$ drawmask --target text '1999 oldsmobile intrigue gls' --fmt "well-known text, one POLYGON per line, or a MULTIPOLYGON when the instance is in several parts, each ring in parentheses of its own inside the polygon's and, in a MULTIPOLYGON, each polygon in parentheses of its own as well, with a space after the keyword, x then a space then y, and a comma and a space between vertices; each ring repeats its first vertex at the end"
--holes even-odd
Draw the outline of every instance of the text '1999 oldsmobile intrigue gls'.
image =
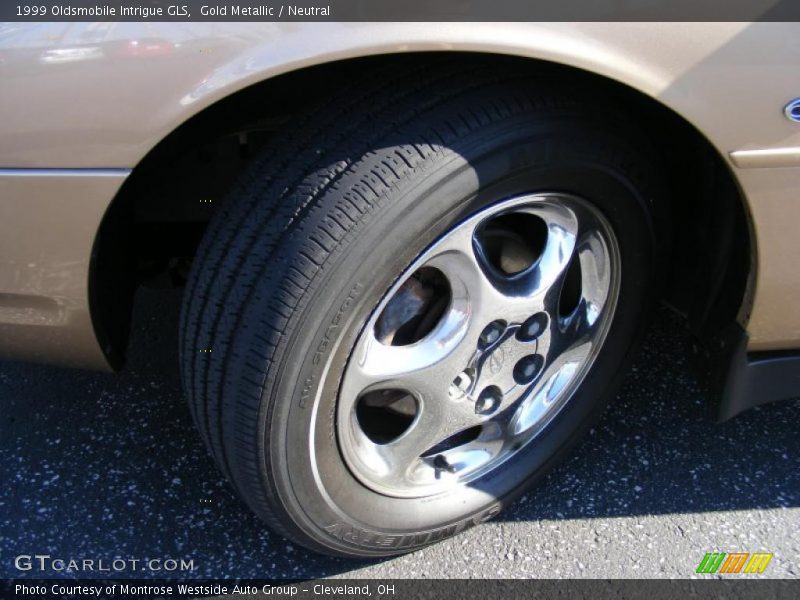
POLYGON ((694 342, 688 350, 706 388, 710 411, 723 420, 759 403, 800 395, 800 43, 797 23, 230 23, 105 22, 101 23, 7 23, 0 26, 0 348, 3 356, 94 369, 122 368, 134 292, 142 283, 186 286, 179 326, 181 378, 196 425, 223 473, 248 505, 278 532, 315 550, 349 556, 379 556, 413 550, 491 518, 554 465, 597 420, 623 374, 657 300, 681 313, 694 342))

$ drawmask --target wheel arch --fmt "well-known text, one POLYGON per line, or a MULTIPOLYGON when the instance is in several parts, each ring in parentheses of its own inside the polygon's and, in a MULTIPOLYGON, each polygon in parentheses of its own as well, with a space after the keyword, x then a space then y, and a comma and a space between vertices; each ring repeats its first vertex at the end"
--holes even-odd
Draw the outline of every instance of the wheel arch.
MULTIPOLYGON (((94 242, 89 282, 91 312, 96 334, 113 367, 121 367, 128 336, 133 294, 142 281, 168 283, 180 275, 176 259, 190 259, 219 194, 258 145, 247 138, 267 135, 324 84, 340 81, 350 72, 398 59, 424 61, 431 53, 421 50, 399 54, 386 46, 325 55, 326 60, 315 65, 310 57, 270 69, 259 63, 256 56, 242 57, 217 72, 201 94, 187 104, 186 117, 170 130, 142 157, 108 209, 94 242), (216 187, 207 199, 199 196, 195 177, 205 158, 225 156, 226 170, 215 179, 216 187), (167 169, 173 169, 172 188, 157 187, 167 169), (243 63, 251 66, 246 76, 233 80, 231 74, 242 70, 243 63), (185 196, 179 188, 185 184, 189 189, 185 196)), ((548 50, 535 58, 515 47, 499 53, 496 44, 474 45, 458 54, 501 61, 523 61, 533 70, 570 81, 596 92, 603 102, 615 102, 655 139, 673 188, 675 222, 692 222, 691 231, 672 226, 673 251, 669 279, 677 283, 665 298, 687 316, 693 333, 701 340, 712 339, 732 322, 745 327, 752 298, 756 243, 744 194, 724 155, 698 127, 652 94, 663 84, 658 73, 640 67, 610 52, 587 58, 593 48, 573 42, 570 54, 548 50), (678 267, 700 254, 694 273, 680 273, 678 267)))

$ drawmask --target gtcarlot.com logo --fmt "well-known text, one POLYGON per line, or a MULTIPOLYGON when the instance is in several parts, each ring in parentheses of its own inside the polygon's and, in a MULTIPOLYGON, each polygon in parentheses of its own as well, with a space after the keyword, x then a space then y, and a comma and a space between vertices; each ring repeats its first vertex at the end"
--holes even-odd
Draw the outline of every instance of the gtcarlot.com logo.
POLYGON ((718 552, 714 553, 706 553, 704 557, 696 569, 696 573, 709 574, 760 574, 764 572, 769 564, 773 557, 773 553, 729 553, 718 552))
POLYGON ((150 558, 145 559, 131 558, 124 559, 120 558, 107 559, 83 558, 78 559, 70 558, 52 557, 51 555, 37 554, 35 555, 17 555, 14 560, 15 568, 20 571, 57 572, 77 573, 88 572, 106 572, 141 571, 164 572, 185 572, 194 570, 194 559, 150 558))

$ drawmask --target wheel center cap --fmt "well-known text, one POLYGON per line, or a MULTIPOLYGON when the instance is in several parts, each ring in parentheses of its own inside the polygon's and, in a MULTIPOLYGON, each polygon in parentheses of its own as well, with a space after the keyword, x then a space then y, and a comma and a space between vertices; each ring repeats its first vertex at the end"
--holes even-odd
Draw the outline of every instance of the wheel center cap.
POLYGON ((469 400, 476 403, 476 413, 481 414, 493 413, 518 399, 531 382, 533 375, 522 380, 516 375, 514 365, 536 355, 538 345, 538 339, 521 341, 516 334, 520 330, 521 324, 510 324, 489 347, 478 348, 463 372, 472 374, 466 394, 469 400), (481 399, 491 389, 496 397, 491 411, 486 411, 481 399), (478 410, 480 404, 484 409, 478 410))

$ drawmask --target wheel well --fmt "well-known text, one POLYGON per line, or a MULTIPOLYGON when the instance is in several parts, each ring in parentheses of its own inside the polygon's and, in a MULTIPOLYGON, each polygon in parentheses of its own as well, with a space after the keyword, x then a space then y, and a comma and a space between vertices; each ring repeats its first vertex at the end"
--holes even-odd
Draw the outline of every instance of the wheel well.
MULTIPOLYGON (((386 61, 418 61, 421 65, 432 58, 430 52, 351 59, 307 68, 261 82, 227 97, 193 117, 167 136, 137 165, 107 211, 94 244, 89 285, 92 316, 97 336, 112 365, 119 368, 124 360, 134 294, 139 285, 172 286, 182 285, 204 230, 223 194, 250 158, 285 121, 312 102, 318 102, 323 91, 346 85, 350 76, 365 69, 385 66, 386 61)), ((654 142, 671 189, 670 247, 664 291, 664 300, 686 316, 691 331, 700 339, 711 339, 731 322, 746 320, 747 306, 745 294, 754 264, 750 223, 744 199, 735 178, 720 155, 698 130, 664 105, 625 85, 576 68, 528 58, 461 53, 465 56, 500 62, 524 62, 544 78, 567 80, 601 104, 612 105, 626 114, 654 142)))

